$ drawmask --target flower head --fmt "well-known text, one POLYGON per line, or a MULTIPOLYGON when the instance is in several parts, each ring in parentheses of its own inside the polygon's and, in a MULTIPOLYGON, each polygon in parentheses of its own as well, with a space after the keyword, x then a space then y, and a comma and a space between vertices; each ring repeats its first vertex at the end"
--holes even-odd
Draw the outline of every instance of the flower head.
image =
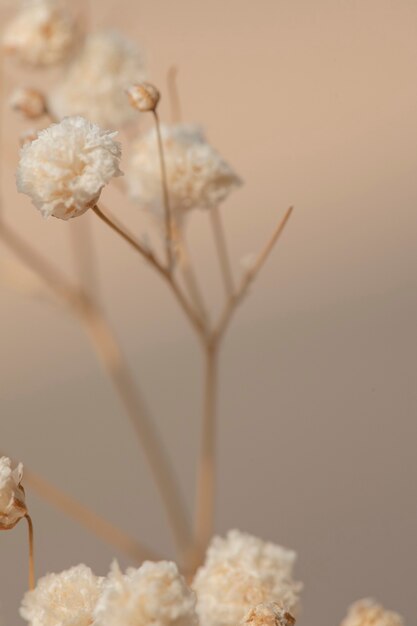
POLYGON ((257 605, 275 601, 286 611, 293 613, 297 611, 299 600, 298 595, 302 585, 292 580, 292 571, 296 556, 294 552, 233 529, 225 538, 215 537, 208 549, 205 564, 198 570, 192 585, 198 595, 197 610, 202 626, 233 626, 241 621, 247 612, 257 605))
POLYGON ((95 626, 147 626, 151 624, 155 626, 197 626, 197 618, 195 610, 195 600, 193 592, 189 588, 174 563, 162 561, 157 563, 146 562, 138 569, 130 569, 123 575, 116 562, 114 563, 105 585, 103 593, 95 612, 95 626))
POLYGON ((26 593, 23 599, 20 614, 32 626, 91 626, 93 619, 93 612, 100 595, 103 579, 95 576, 87 566, 81 564, 59 574, 49 574, 39 580, 35 589, 26 593))
POLYGON ((15 17, 7 26, 3 36, 3 48, 8 54, 13 54, 26 64, 45 66, 60 62, 66 58, 71 51, 76 40, 76 26, 74 21, 60 5, 59 0, 26 0, 15 17))
POLYGON ((134 118, 135 114, 126 97, 125 90, 134 83, 144 80, 144 62, 141 54, 131 42, 115 32, 100 32, 87 37, 83 48, 67 70, 65 78, 49 93, 48 106, 53 115, 58 119, 70 115, 82 115, 94 122, 105 127, 118 127, 134 118))
POLYGON ((157 88, 153 84, 146 82, 133 85, 127 89, 127 93, 131 106, 141 112, 155 111, 160 99, 160 94, 157 88))
POLYGON ((121 152, 120 146, 114 139, 116 133, 103 130, 81 117, 66 118, 58 124, 54 124, 39 133, 36 139, 22 147, 17 174, 17 186, 19 191, 31 197, 33 203, 46 218, 51 215, 63 219, 67 219, 81 214, 96 204, 103 188, 111 178, 122 174, 119 168, 121 152))
POLYGON ((282 608, 283 607, 273 601, 272 603, 260 604, 249 611, 241 622, 242 626, 294 626, 296 620, 289 612, 282 608))
POLYGON ((20 462, 16 469, 12 469, 12 464, 10 459, 6 457, 0 457, 0 530, 5 530, 12 529, 27 513, 27 508, 25 502, 25 494, 21 484, 23 476, 23 466, 20 462))
MULTIPOLYGON (((193 125, 180 124, 172 126, 162 126, 161 130, 164 150, 170 205, 177 222, 180 222, 188 211, 195 208, 208 209, 215 207, 224 200, 233 189, 240 185, 241 181, 224 159, 208 144, 200 128, 193 125)), ((163 216, 163 199, 161 187, 161 170, 156 131, 153 129, 138 139, 133 146, 128 179, 131 197, 140 203, 143 208, 152 212, 159 217, 163 216)))
POLYGON ((397 613, 385 610, 382 606, 377 604, 373 599, 364 599, 357 602, 350 607, 348 614, 340 626, 403 626, 403 618, 397 613))

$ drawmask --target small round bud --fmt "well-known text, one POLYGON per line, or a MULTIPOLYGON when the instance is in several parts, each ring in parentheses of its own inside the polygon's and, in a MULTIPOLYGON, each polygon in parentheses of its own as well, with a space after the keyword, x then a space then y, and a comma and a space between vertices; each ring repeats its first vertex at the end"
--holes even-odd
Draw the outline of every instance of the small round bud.
POLYGON ((44 115, 46 111, 46 103, 42 94, 37 90, 30 88, 19 88, 14 91, 9 101, 12 109, 22 114, 27 118, 32 119, 38 118, 44 115))
POLYGON ((144 82, 139 84, 134 85, 127 89, 127 93, 131 106, 141 112, 155 111, 160 99, 160 94, 157 88, 150 83, 144 82))
POLYGON ((21 484, 23 476, 23 465, 19 464, 14 470, 10 459, 6 457, 0 457, 0 530, 5 530, 12 529, 21 519, 27 515, 27 509, 25 501, 25 493, 21 484))

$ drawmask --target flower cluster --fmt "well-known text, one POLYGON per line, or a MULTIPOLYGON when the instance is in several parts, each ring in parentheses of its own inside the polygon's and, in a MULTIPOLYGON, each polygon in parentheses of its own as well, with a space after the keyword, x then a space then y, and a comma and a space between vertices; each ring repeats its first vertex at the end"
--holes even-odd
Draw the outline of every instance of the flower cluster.
POLYGON ((23 470, 23 465, 19 464, 15 469, 12 469, 12 464, 10 459, 6 457, 0 457, 0 530, 5 530, 12 529, 27 513, 27 509, 25 501, 25 494, 22 486, 23 470))
POLYGON ((371 599, 364 599, 352 605, 345 620, 342 622, 341 626, 404 626, 403 620, 401 616, 394 612, 388 611, 371 599))
POLYGON ((3 47, 6 52, 15 56, 22 62, 32 65, 46 66, 58 63, 66 59, 71 52, 77 39, 77 29, 75 23, 66 10, 62 8, 58 0, 26 0, 15 17, 8 25, 3 36, 3 47))
MULTIPOLYGON (((239 177, 213 147, 207 142, 201 129, 194 125, 179 124, 171 126, 163 125, 161 130, 169 193, 169 202, 177 223, 181 224, 184 217, 192 208, 209 209, 217 206, 226 199, 230 192, 241 184, 239 177)), ((161 187, 161 171, 156 131, 152 129, 133 144, 128 175, 128 182, 131 197, 147 210, 159 217, 163 216, 163 199, 161 187)))
POLYGON ((117 133, 102 130, 82 117, 65 118, 60 124, 54 124, 39 133, 36 139, 24 145, 21 150, 20 161, 17 173, 17 185, 19 191, 30 196, 33 203, 45 217, 52 216, 67 219, 83 213, 97 203, 102 189, 113 177, 121 175, 119 164, 121 153, 120 145, 113 140, 117 133))

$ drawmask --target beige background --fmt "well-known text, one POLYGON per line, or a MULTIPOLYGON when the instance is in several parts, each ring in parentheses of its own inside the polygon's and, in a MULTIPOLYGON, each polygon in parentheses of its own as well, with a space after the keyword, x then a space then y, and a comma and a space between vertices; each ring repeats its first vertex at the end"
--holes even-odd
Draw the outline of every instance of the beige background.
MULTIPOLYGON (((402 612, 410 626, 417 616, 416 391, 416 285, 417 5, 414 0, 213 0, 209 1, 100 0, 92 11, 95 26, 111 25, 125 31, 147 50, 152 81, 164 87, 166 69, 177 63, 185 119, 204 123, 212 143, 226 156, 247 183, 222 207, 237 273, 240 257, 260 247, 288 204, 297 207, 287 231, 233 325, 222 355, 217 531, 237 526, 298 550, 297 576, 306 583, 300 626, 338 624, 350 602, 367 594, 402 612)), ((1 421, 0 446, 122 526, 171 557, 170 535, 142 457, 113 392, 96 364, 82 331, 64 311, 41 300, 30 299, 1 287, 1 421)), ((200 356, 192 336, 163 286, 141 262, 100 224, 93 223, 106 306, 175 461, 191 510, 200 414, 200 356)), ((29 493, 36 528, 38 572, 59 570, 83 560, 104 574, 115 553, 29 493)), ((53 221, 46 223, 14 189, 12 153, 21 124, 7 112, 7 159, 2 175, 11 222, 61 266, 72 266, 67 225, 53 221)), ((1 610, 6 626, 20 623, 15 613, 26 582, 25 529, 0 535, 1 610)), ((206 215, 194 217, 190 232, 200 273, 215 308, 222 294, 206 215)), ((111 189, 105 199, 128 223, 143 230, 146 222, 111 189)), ((9 65, 8 85, 19 80, 9 65)))

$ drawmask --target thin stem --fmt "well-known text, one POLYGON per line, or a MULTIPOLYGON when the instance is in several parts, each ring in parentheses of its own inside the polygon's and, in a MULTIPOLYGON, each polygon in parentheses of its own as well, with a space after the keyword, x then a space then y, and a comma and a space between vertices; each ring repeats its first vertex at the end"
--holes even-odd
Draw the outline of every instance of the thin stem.
POLYGON ((220 214, 218 207, 214 207, 210 211, 211 222, 216 246, 217 252, 219 258, 226 295, 227 297, 232 298, 234 293, 234 283, 229 255, 227 247, 225 235, 220 214))
POLYGON ((161 180, 165 220, 165 227, 166 249, 168 269, 171 271, 174 263, 172 240, 172 215, 170 207, 167 177, 166 168, 160 122, 156 109, 152 111, 154 118, 157 137, 159 157, 160 158, 161 180))
POLYGON ((29 266, 41 276, 49 286, 71 309, 78 317, 86 329, 96 353, 99 357, 105 371, 109 377, 138 435, 150 468, 164 504, 180 553, 185 554, 188 550, 191 533, 189 529, 187 516, 181 493, 164 448, 148 416, 147 409, 134 383, 127 364, 108 324, 95 304, 84 294, 72 286, 70 282, 14 233, 3 225, 0 229, 0 235, 8 246, 29 266))
POLYGON ((169 68, 167 75, 167 81, 169 97, 171 113, 171 120, 173 124, 177 124, 181 122, 182 119, 181 104, 177 85, 178 67, 174 65, 169 68))
POLYGON ((154 560, 158 558, 157 555, 115 526, 64 492, 53 485, 37 474, 29 470, 25 466, 25 483, 35 492, 46 501, 107 543, 123 553, 139 562, 147 559, 154 560))
POLYGON ((217 428, 216 417, 218 373, 218 348, 216 344, 207 344, 205 352, 205 374, 203 408, 203 419, 200 454, 197 478, 197 493, 195 517, 196 563, 194 563, 195 567, 200 563, 213 532, 215 511, 215 486, 216 476, 215 472, 216 458, 216 432, 217 428))
POLYGON ((29 556, 29 590, 33 590, 35 587, 35 576, 34 553, 34 536, 33 525, 32 520, 29 514, 26 514, 25 517, 28 527, 29 556))
POLYGON ((214 330, 212 336, 213 340, 217 342, 221 340, 228 327, 235 310, 247 294, 249 286, 254 280, 258 274, 281 235, 293 211, 293 207, 290 207, 286 212, 278 224, 271 237, 265 246, 261 251, 252 267, 243 278, 240 285, 232 297, 227 303, 223 312, 221 315, 217 325, 214 330))
POLYGON ((114 217, 103 213, 99 207, 95 206, 93 209, 94 213, 107 225, 119 235, 151 265, 167 283, 176 298, 182 309, 200 338, 204 337, 205 333, 205 328, 204 324, 187 300, 169 269, 162 265, 153 252, 146 248, 123 226, 116 221, 114 217))
POLYGON ((190 255, 184 233, 180 232, 178 236, 178 240, 180 252, 180 265, 183 277, 189 293, 196 309, 199 313, 202 320, 206 323, 207 321, 207 308, 201 291, 198 282, 193 266, 191 262, 190 255))
POLYGON ((79 283, 85 291, 94 296, 98 300, 98 283, 97 260, 94 247, 91 225, 87 216, 83 221, 72 220, 69 226, 73 257, 75 267, 79 283))

